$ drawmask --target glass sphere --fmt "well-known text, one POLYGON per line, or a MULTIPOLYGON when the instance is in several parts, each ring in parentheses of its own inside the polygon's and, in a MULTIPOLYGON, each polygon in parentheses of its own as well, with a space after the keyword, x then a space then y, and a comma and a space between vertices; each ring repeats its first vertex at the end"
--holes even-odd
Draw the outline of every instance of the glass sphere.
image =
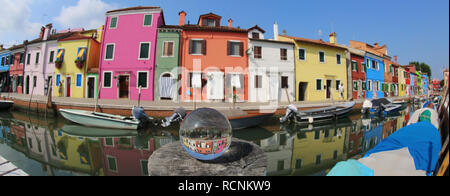
POLYGON ((228 149, 231 143, 232 133, 232 128, 228 119, 221 113, 216 110, 209 108, 200 108, 187 115, 180 125, 180 141, 185 150, 192 156, 200 160, 213 160, 223 155, 228 149))

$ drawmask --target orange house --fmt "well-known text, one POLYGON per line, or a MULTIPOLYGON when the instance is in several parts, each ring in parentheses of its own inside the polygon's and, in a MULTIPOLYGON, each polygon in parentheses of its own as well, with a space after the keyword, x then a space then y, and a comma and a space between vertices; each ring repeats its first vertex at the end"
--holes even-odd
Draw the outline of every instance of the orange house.
POLYGON ((221 16, 212 13, 206 14, 200 16, 196 25, 192 24, 185 24, 186 17, 186 13, 183 11, 179 13, 179 26, 182 30, 181 43, 181 63, 180 96, 182 101, 190 101, 194 100, 199 101, 222 102, 225 101, 232 102, 235 97, 237 102, 248 100, 248 70, 248 57, 246 53, 248 46, 248 30, 233 27, 231 18, 228 21, 228 26, 221 26, 221 16))

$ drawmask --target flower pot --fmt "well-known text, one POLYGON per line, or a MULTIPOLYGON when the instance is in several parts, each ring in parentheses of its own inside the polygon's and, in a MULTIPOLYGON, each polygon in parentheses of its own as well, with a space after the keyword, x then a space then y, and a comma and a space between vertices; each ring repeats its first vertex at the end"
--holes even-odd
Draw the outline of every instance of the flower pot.
POLYGON ((83 67, 84 61, 75 61, 76 66, 80 69, 83 67))
POLYGON ((58 70, 59 69, 62 67, 62 62, 55 62, 55 66, 58 70))

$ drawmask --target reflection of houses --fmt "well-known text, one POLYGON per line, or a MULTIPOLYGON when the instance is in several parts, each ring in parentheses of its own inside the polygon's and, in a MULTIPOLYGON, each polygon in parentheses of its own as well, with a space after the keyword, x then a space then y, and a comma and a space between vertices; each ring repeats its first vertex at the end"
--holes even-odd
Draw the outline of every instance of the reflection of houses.
POLYGON ((349 135, 349 142, 347 150, 347 157, 353 157, 353 156, 361 154, 362 150, 364 135, 363 127, 361 119, 356 120, 352 121, 352 124, 350 132, 348 133, 349 135))
POLYGON ((194 152, 205 155, 221 153, 225 148, 230 140, 230 139, 225 138, 214 140, 204 140, 196 139, 198 140, 193 139, 189 139, 185 137, 182 138, 182 139, 184 146, 194 152))
POLYGON ((383 138, 382 139, 383 124, 382 120, 375 118, 373 119, 363 119, 363 121, 366 120, 368 121, 362 123, 364 123, 364 132, 363 149, 362 147, 363 152, 366 152, 376 146, 383 138))
POLYGON ((335 164, 342 159, 344 149, 345 137, 342 137, 347 133, 347 128, 331 128, 329 129, 325 129, 306 132, 299 132, 293 142, 293 153, 291 165, 293 169, 291 174, 296 175, 313 175, 330 168, 335 164))
POLYGON ((261 148, 264 150, 267 157, 267 161, 268 163, 266 171, 268 176, 277 175, 282 175, 289 174, 291 170, 292 154, 293 141, 295 135, 290 134, 284 131, 276 133, 271 137, 261 140, 260 143, 261 148))
POLYGON ((105 175, 110 176, 135 176, 148 175, 148 159, 155 149, 155 141, 153 138, 148 140, 148 142, 141 144, 140 149, 136 148, 135 143, 136 137, 122 137, 120 138, 100 138, 102 149, 102 155, 104 163, 104 167, 105 175))

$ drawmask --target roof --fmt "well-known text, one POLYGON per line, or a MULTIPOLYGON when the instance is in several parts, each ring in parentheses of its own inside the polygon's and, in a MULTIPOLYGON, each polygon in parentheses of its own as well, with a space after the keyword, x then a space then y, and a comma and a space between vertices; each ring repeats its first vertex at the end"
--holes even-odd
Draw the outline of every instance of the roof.
POLYGON ((132 7, 124 8, 120 9, 112 10, 106 12, 107 14, 117 12, 128 11, 135 10, 150 9, 160 9, 160 7, 156 6, 135 6, 137 7, 132 7))
POLYGON ((296 37, 284 35, 278 35, 281 37, 289 38, 294 40, 296 41, 309 43, 322 45, 326 46, 333 47, 341 49, 347 50, 347 48, 339 45, 332 44, 328 42, 326 42, 320 39, 318 40, 309 39, 305 38, 296 37))
MULTIPOLYGON (((67 33, 62 33, 50 34, 49 38, 45 41, 58 40, 63 39, 73 34, 73 32, 65 32, 67 33)), ((28 45, 32 44, 37 43, 43 42, 44 40, 40 38, 36 38, 38 39, 35 39, 26 43, 28 45)))
POLYGON ((191 25, 184 25, 182 26, 178 26, 182 29, 186 31, 203 31, 222 32, 229 32, 244 33, 248 33, 248 31, 247 29, 243 29, 231 27, 222 26, 216 27, 205 26, 191 25))
POLYGON ((263 33, 265 33, 265 31, 257 25, 255 25, 255 26, 248 29, 248 31, 250 31, 254 29, 258 30, 263 33))
POLYGON ((270 42, 275 43, 285 44, 294 45, 294 43, 286 41, 282 41, 269 39, 261 39, 249 38, 249 40, 254 41, 270 42))
POLYGON ((14 45, 7 50, 14 50, 24 48, 24 44, 20 44, 18 45, 14 45))

